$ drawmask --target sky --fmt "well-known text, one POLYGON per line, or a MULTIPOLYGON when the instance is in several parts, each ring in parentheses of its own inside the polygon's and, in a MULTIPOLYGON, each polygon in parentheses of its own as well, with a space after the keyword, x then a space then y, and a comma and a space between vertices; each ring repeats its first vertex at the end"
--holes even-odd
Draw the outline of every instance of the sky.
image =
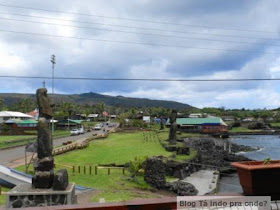
MULTIPOLYGON (((212 0, 129 0, 82 0, 39 1, 35 0, 7 1, 0 0, 0 75, 1 93, 35 93, 37 88, 42 87, 44 79, 30 79, 6 78, 2 76, 52 77, 52 69, 50 58, 53 53, 57 57, 54 72, 55 77, 97 78, 158 79, 189 79, 193 80, 208 79, 248 79, 260 78, 271 79, 280 78, 280 12, 280 1, 276 0, 232 0, 228 1, 212 0)), ((219 82, 215 81, 201 82, 186 81, 182 82, 120 81, 72 80, 59 80, 54 81, 55 93, 68 94, 75 94, 93 92, 109 95, 179 101, 200 108, 204 107, 247 108, 253 109, 260 108, 272 109, 280 106, 280 81, 219 82)), ((51 92, 52 83, 51 79, 45 79, 47 89, 51 92)))

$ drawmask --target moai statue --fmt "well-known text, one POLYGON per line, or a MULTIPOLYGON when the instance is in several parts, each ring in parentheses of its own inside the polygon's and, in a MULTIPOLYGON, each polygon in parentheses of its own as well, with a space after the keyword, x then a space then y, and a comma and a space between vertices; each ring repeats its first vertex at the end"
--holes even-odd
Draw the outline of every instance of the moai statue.
POLYGON ((163 123, 164 119, 161 115, 160 120, 160 130, 164 130, 164 121, 163 123))
POLYGON ((32 180, 32 187, 42 189, 47 189, 51 188, 53 180, 54 175, 53 170, 53 166, 54 162, 52 154, 53 146, 52 139, 52 135, 50 129, 50 121, 53 116, 52 105, 47 95, 47 89, 43 88, 38 89, 36 93, 38 106, 39 108, 38 131, 37 143, 38 145, 37 156, 38 160, 35 166, 35 175, 32 180))
POLYGON ((37 156, 38 160, 35 166, 35 175, 32 180, 32 187, 39 189, 49 189, 53 186, 53 189, 62 190, 68 186, 68 175, 65 169, 59 170, 55 176, 53 170, 54 163, 53 154, 52 156, 53 146, 52 135, 50 129, 50 121, 53 117, 53 113, 52 109, 53 105, 47 95, 47 89, 43 88, 39 88, 36 93, 37 97, 37 101, 39 109, 38 130, 37 145, 38 143, 37 156), (58 183, 57 180, 62 180, 64 183, 58 183))
POLYGON ((176 121, 177 117, 177 111, 173 109, 172 112, 172 113, 170 117, 170 125, 171 123, 170 127, 169 138, 168 140, 170 144, 176 144, 176 139, 177 141, 176 137, 177 125, 176 121))

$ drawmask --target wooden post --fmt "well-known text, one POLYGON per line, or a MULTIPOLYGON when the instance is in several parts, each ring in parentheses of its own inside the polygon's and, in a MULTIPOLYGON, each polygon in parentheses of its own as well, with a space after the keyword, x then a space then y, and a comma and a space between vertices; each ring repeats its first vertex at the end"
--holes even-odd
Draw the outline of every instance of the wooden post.
POLYGON ((95 175, 97 175, 97 166, 95 166, 95 175))
POLYGON ((89 174, 91 175, 92 168, 93 167, 89 166, 89 174))
POLYGON ((73 173, 75 173, 75 166, 73 166, 73 173))
POLYGON ((84 174, 86 174, 86 166, 84 166, 84 174))
POLYGON ((108 168, 108 175, 110 175, 110 168, 108 168))
POLYGON ((80 166, 78 166, 78 173, 80 173, 80 166))
POLYGON ((123 166, 123 175, 125 172, 125 168, 123 166))

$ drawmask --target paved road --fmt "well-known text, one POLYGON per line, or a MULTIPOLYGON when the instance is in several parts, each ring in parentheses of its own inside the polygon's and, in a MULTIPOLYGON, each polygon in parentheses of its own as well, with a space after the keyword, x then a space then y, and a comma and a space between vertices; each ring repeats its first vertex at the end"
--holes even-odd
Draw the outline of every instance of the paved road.
MULTIPOLYGON (((25 153, 25 146, 22 146, 18 147, 4 150, 0 150, 0 164, 7 166, 12 166, 16 163, 14 162, 17 161, 20 159, 24 159, 25 153)), ((105 124, 101 131, 92 131, 81 135, 75 136, 70 136, 57 139, 54 139, 53 143, 54 147, 62 145, 63 142, 70 141, 75 141, 80 139, 89 137, 93 135, 94 134, 102 133, 104 128, 107 130, 113 129, 107 126, 105 124)), ((116 123, 110 123, 113 124, 116 126, 118 126, 118 124, 116 123)))

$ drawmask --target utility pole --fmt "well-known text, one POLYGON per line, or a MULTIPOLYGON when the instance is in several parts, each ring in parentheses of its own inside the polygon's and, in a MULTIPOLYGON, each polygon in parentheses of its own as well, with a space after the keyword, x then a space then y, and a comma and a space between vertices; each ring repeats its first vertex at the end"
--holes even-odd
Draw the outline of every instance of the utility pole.
POLYGON ((45 80, 41 83, 43 84, 43 88, 45 88, 45 84, 46 84, 45 80))
POLYGON ((51 58, 51 60, 50 60, 52 64, 52 94, 54 97, 54 67, 56 63, 56 59, 55 55, 52 55, 51 58))
MULTIPOLYGON (((56 63, 56 58, 54 54, 51 56, 51 60, 50 60, 52 64, 52 91, 53 101, 54 99, 54 67, 56 63)), ((52 118, 52 133, 54 133, 54 118, 52 118)))

